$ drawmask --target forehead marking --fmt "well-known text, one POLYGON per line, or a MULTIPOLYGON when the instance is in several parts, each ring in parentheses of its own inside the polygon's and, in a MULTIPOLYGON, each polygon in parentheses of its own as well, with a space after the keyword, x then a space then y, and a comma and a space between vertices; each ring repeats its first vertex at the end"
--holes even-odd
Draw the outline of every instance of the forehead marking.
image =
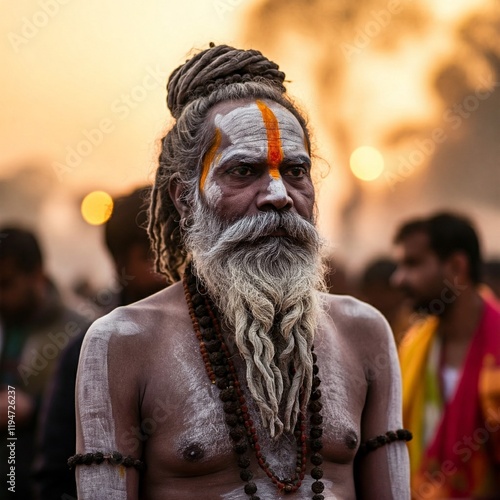
POLYGON ((214 138, 212 142, 211 146, 205 155, 203 162, 202 171, 200 179, 200 191, 203 191, 206 180, 210 167, 213 162, 218 149, 221 143, 221 133, 219 128, 216 128, 214 138))
POLYGON ((263 102, 257 99, 256 103, 262 115, 263 121, 266 127, 268 147, 267 159, 270 169, 270 174, 273 179, 280 179, 279 167, 283 159, 283 152, 281 142, 279 123, 275 115, 269 107, 263 102))

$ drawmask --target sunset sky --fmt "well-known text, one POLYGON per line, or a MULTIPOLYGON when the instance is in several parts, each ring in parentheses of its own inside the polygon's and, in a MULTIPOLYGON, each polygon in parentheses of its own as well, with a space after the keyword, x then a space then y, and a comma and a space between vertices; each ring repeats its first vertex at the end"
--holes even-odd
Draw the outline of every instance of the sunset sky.
MULTIPOLYGON (((210 41, 245 47, 249 38, 245 28, 247 19, 261 2, 252 0, 194 0, 179 2, 164 0, 128 1, 30 0, 5 4, 0 19, 0 89, 0 181, 11 178, 27 167, 38 169, 48 175, 50 199, 41 209, 39 220, 32 214, 24 214, 24 219, 42 229, 42 237, 49 248, 53 269, 56 262, 75 267, 69 279, 86 272, 84 254, 75 241, 67 242, 67 235, 78 227, 78 237, 87 233, 97 241, 96 231, 78 224, 84 224, 75 207, 70 211, 68 206, 92 190, 104 190, 115 196, 152 180, 156 164, 157 142, 171 122, 165 103, 167 76, 195 50, 206 48, 210 41)), ((371 46, 347 65, 343 81, 343 92, 350 97, 335 104, 334 111, 347 118, 355 134, 352 148, 365 145, 379 147, 391 123, 403 120, 424 123, 443 111, 430 86, 430 72, 437 62, 450 54, 454 41, 453 32, 461 21, 481 5, 492 4, 491 0, 401 0, 401 5, 420 5, 430 12, 433 22, 420 43, 403 43, 392 53, 380 54, 371 46)), ((348 158, 342 157, 331 138, 328 121, 322 113, 323 104, 309 70, 314 63, 315 46, 282 27, 289 52, 278 61, 290 80, 289 90, 309 112, 319 155, 327 167, 328 176, 323 180, 319 196, 320 229, 335 245, 338 238, 339 207, 350 193, 348 186, 348 158)), ((362 184, 362 190, 375 191, 387 189, 380 181, 362 184)), ((110 273, 108 263, 94 270, 94 274, 110 273)), ((366 216, 360 223, 370 228, 373 220, 366 216)), ((391 159, 390 152, 383 151, 386 161, 391 159)), ((12 214, 0 213, 1 221, 12 214)), ((39 186, 30 186, 35 193, 39 186)))

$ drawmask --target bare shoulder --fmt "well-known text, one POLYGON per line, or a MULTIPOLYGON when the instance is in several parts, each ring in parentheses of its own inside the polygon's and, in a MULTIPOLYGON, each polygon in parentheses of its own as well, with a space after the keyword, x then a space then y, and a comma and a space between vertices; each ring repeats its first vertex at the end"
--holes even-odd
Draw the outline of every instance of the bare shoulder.
POLYGON ((92 324, 85 337, 84 344, 97 341, 109 343, 111 342, 116 345, 138 342, 142 345, 142 349, 157 337, 162 335, 165 330, 174 325, 178 325, 181 320, 185 321, 187 311, 181 283, 177 283, 144 299, 129 305, 118 307, 92 324))
POLYGON ((371 357, 373 354, 386 351, 394 346, 394 338, 390 327, 383 315, 376 309, 370 305, 360 300, 350 296, 327 294, 321 294, 327 321, 333 326, 329 331, 334 331, 349 343, 353 345, 357 351, 371 357))

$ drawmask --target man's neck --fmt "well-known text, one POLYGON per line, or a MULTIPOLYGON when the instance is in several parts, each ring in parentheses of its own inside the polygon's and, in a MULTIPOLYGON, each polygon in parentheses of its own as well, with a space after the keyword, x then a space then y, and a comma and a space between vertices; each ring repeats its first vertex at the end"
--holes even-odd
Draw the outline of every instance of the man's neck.
POLYGON ((484 302, 474 287, 470 286, 450 305, 440 318, 439 327, 439 331, 442 338, 445 343, 464 343, 468 342, 476 330, 483 312, 484 302))

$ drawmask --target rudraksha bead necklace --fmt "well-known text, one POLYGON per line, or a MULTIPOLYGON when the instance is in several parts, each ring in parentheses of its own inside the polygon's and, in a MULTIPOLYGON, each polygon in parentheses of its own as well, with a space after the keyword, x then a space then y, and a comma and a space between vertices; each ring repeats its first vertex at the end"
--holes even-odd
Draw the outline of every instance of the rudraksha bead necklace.
MULTIPOLYGON (((306 423, 303 414, 299 413, 294 431, 297 447, 296 467, 293 476, 289 478, 279 478, 272 469, 262 453, 255 427, 248 411, 248 407, 228 348, 224 340, 218 319, 213 311, 214 306, 206 292, 191 271, 191 266, 187 267, 183 281, 185 295, 191 319, 199 344, 202 357, 208 377, 220 390, 219 396, 223 404, 225 418, 233 444, 233 450, 238 456, 238 465, 240 469, 240 477, 245 483, 244 490, 251 500, 261 500, 256 494, 258 486, 252 481, 253 475, 249 468, 251 459, 243 455, 248 451, 248 444, 254 451, 258 464, 279 490, 285 493, 293 493, 300 488, 305 474, 307 455, 306 423)), ((324 500, 323 491, 325 486, 320 480, 324 474, 321 466, 323 459, 320 453, 322 446, 322 437, 321 392, 318 388, 321 382, 318 376, 317 356, 313 351, 313 384, 308 406, 310 417, 309 447, 312 453, 311 461, 314 466, 310 476, 315 480, 312 485, 313 500, 324 500)))

